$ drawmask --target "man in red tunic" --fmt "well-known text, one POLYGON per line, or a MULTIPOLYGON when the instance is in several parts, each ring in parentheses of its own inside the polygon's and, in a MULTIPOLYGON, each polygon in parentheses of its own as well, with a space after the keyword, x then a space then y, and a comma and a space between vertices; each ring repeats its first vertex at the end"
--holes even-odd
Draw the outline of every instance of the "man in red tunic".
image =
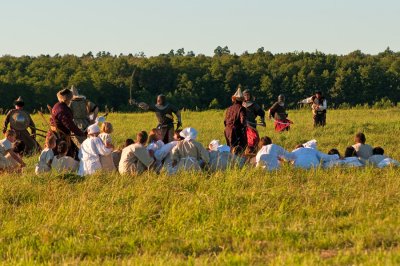
POLYGON ((232 98, 232 105, 227 109, 224 122, 225 128, 225 136, 228 147, 229 146, 232 148, 238 146, 245 149, 247 145, 246 126, 246 108, 242 106, 244 98, 240 86, 232 98))
MULTIPOLYGON (((73 120, 73 115, 72 110, 68 107, 73 97, 72 91, 65 89, 57 92, 57 97, 59 102, 55 104, 52 110, 50 121, 51 129, 53 133, 57 138, 57 142, 66 141, 68 145, 68 151, 67 155, 72 157, 77 158, 78 147, 71 141, 71 133, 78 137, 84 137, 85 133, 79 129, 73 120)), ((57 154, 57 151, 54 152, 57 154)))

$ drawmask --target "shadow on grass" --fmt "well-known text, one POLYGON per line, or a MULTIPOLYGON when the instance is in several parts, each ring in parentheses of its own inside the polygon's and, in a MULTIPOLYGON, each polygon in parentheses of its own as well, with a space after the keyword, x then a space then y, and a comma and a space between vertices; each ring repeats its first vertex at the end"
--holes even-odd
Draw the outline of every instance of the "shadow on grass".
POLYGON ((63 180, 71 184, 80 183, 78 182, 82 182, 86 179, 85 178, 84 176, 80 176, 76 174, 70 173, 62 173, 58 175, 57 174, 56 178, 63 180))

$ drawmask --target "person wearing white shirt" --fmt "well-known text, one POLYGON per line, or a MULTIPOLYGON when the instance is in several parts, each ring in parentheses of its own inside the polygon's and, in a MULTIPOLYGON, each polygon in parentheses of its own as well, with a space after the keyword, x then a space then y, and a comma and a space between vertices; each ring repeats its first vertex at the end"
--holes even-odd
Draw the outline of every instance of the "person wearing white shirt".
POLYGON ((340 157, 337 154, 331 155, 326 154, 321 152, 316 149, 310 148, 304 148, 303 145, 298 145, 294 151, 292 151, 292 154, 294 154, 296 158, 294 159, 293 163, 295 167, 303 168, 304 169, 308 169, 315 168, 319 166, 321 162, 326 162, 334 160, 336 160, 340 157))
POLYGON ((348 147, 347 147, 345 151, 345 155, 343 160, 343 164, 344 166, 353 167, 361 167, 365 165, 359 160, 358 156, 357 158, 357 153, 354 147, 350 146, 348 147))
POLYGON ((103 142, 98 136, 100 133, 100 127, 96 124, 92 124, 94 125, 89 126, 87 130, 88 134, 88 138, 82 143, 79 152, 80 165, 79 166, 78 175, 82 176, 94 174, 97 170, 103 169, 100 161, 100 156, 106 156, 112 153, 113 149, 111 148, 107 148, 103 142))
POLYGON ((259 144, 261 147, 256 156, 256 167, 260 167, 267 170, 275 170, 280 168, 281 162, 283 160, 295 160, 296 158, 294 154, 287 151, 282 147, 278 145, 272 144, 272 140, 268 137, 262 137, 259 144))
POLYGON ((317 91, 314 95, 310 97, 300 101, 299 103, 304 104, 311 104, 311 106, 313 113, 314 127, 324 126, 327 124, 326 123, 327 102, 321 91, 317 91))
POLYGON ((381 147, 376 147, 374 148, 373 149, 373 155, 370 157, 369 158, 367 162, 368 163, 379 168, 383 168, 389 166, 400 166, 400 163, 397 161, 393 159, 388 157, 389 156, 384 155, 384 149, 381 147))

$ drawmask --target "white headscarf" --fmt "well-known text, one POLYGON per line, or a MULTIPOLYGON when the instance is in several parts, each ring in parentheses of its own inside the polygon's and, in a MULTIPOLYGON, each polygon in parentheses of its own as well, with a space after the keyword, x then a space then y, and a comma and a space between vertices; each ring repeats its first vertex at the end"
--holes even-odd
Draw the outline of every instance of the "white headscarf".
POLYGON ((87 129, 87 133, 89 134, 93 134, 100 133, 100 129, 97 123, 90 125, 87 129))
POLYGON ((197 137, 198 132, 193 128, 189 127, 184 129, 180 132, 180 136, 184 138, 185 141, 195 140, 197 137))
POLYGON ((212 140, 209 145, 209 149, 213 151, 217 151, 222 153, 223 152, 230 152, 230 147, 226 145, 220 145, 219 140, 212 140))
POLYGON ((317 149, 317 140, 313 139, 303 144, 303 147, 307 148, 316 149, 317 149))

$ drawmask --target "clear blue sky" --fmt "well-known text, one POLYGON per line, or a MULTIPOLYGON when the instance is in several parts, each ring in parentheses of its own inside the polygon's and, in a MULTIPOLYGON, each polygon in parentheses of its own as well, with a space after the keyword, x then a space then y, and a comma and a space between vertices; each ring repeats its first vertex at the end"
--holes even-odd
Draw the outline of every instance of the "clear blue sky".
POLYGON ((366 53, 375 54, 384 50, 389 46, 393 51, 400 51, 400 0, 394 0, 266 0, 152 0, 108 0, 12 0, 4 1, 0 5, 0 55, 9 54, 13 55, 68 54, 80 55, 87 52, 109 51, 113 54, 133 54, 143 51, 147 56, 156 55, 183 48, 211 56, 216 46, 228 46, 232 52, 241 53, 246 50, 252 52, 261 46, 273 53, 295 51, 313 51, 317 50, 327 53, 345 54, 358 49, 366 53))

